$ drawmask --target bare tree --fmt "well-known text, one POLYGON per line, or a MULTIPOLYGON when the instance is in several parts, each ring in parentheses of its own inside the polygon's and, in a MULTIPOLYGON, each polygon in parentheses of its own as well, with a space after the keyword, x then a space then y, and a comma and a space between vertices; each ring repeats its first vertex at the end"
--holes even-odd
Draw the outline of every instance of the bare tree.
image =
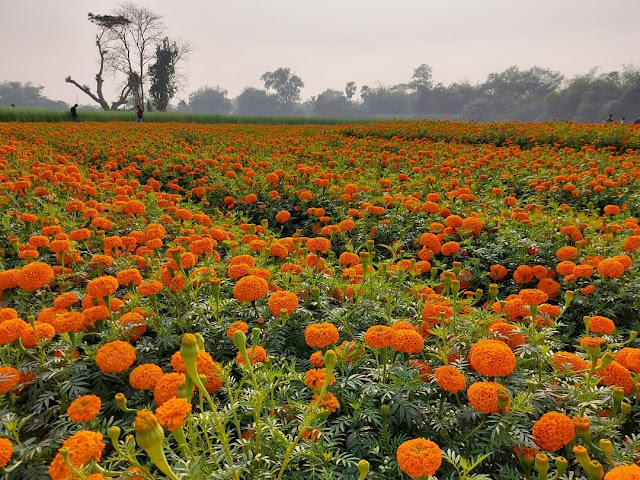
POLYGON ((121 91, 118 99, 110 104, 105 98, 103 91, 104 79, 103 74, 109 58, 109 51, 107 47, 108 41, 108 34, 115 28, 119 28, 130 21, 125 17, 116 15, 94 15, 89 12, 88 17, 89 21, 100 27, 100 31, 96 36, 96 46, 100 57, 99 70, 95 76, 96 82, 96 93, 94 94, 88 85, 81 85, 70 76, 65 77, 65 82, 75 85, 79 89, 100 105, 105 110, 115 110, 126 102, 131 90, 131 82, 126 82, 121 91))
POLYGON ((161 43, 164 37, 165 27, 162 21, 163 17, 147 7, 128 2, 122 4, 113 12, 114 16, 128 19, 126 23, 115 25, 109 32, 109 40, 112 50, 112 55, 109 60, 111 68, 116 72, 126 75, 127 83, 132 86, 135 102, 139 105, 144 105, 145 99, 145 83, 147 76, 147 68, 150 62, 155 60, 156 46, 161 43))

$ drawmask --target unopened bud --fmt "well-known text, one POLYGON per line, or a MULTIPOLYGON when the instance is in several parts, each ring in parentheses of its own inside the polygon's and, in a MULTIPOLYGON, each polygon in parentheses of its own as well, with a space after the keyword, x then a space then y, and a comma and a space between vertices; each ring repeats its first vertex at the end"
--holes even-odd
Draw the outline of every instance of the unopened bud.
POLYGON ((498 294, 498 289, 499 291, 498 285, 494 283, 493 283, 489 285, 489 292, 490 298, 492 302, 495 302, 496 299, 498 294))
POLYGON ((555 463, 557 470, 555 477, 556 478, 560 478, 564 474, 568 467, 568 462, 566 458, 561 456, 560 456, 556 458, 555 463))
POLYGON ((380 408, 381 414, 384 420, 386 420, 388 417, 390 412, 390 408, 389 405, 385 404, 382 404, 380 408))
POLYGON ((565 293, 565 308, 571 303, 573 299, 575 294, 573 290, 567 290, 565 293))
POLYGON ((325 365, 328 373, 329 372, 336 366, 337 362, 337 356, 335 351, 331 349, 328 349, 324 356, 325 365))
POLYGON ((232 340, 234 344, 238 349, 242 351, 242 350, 246 349, 246 336, 243 331, 237 330, 233 333, 232 340))
POLYGON ((364 479, 368 473, 370 468, 370 466, 369 462, 363 459, 358 462, 359 479, 357 480, 364 480, 364 479))
POLYGON ((539 474, 539 478, 546 479, 549 468, 549 464, 547 455, 541 452, 538 452, 535 457, 535 467, 539 474))

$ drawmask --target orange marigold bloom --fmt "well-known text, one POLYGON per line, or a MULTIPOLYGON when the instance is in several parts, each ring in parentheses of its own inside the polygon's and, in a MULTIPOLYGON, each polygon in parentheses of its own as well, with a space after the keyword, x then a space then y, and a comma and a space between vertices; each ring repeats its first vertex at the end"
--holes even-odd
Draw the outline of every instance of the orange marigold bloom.
POLYGON ((323 322, 325 323, 314 323, 309 325, 305 330, 305 340, 308 345, 313 348, 317 348, 321 349, 338 342, 339 340, 339 333, 336 327, 331 323, 323 322))
POLYGON ((133 388, 143 390, 153 390, 160 379, 163 375, 163 371, 158 365, 151 363, 142 364, 134 368, 129 375, 129 383, 133 388))
POLYGON ((240 321, 236 322, 234 322, 230 324, 227 330, 226 334, 229 339, 232 339, 233 335, 236 331, 240 331, 246 334, 248 331, 249 327, 247 323, 240 321))
POLYGON ((20 374, 17 369, 10 366, 4 366, 0 368, 0 395, 4 395, 10 391, 19 383, 20 379, 20 374))
MULTIPOLYGON (((633 378, 630 371, 622 365, 616 361, 612 361, 608 366, 603 369, 599 369, 594 372, 600 379, 599 383, 606 386, 617 386, 623 388, 625 396, 632 394, 635 388, 633 378)), ((602 360, 598 359, 597 365, 600 366, 602 360)), ((590 369, 592 364, 587 364, 587 369, 590 369)))
POLYGON ((5 345, 10 343, 16 340, 22 336, 24 331, 29 325, 28 323, 19 318, 15 318, 5 321, 0 324, 0 345, 5 345))
POLYGON ((53 326, 49 324, 38 321, 34 322, 35 329, 29 324, 25 325, 20 338, 24 347, 28 348, 32 348, 37 345, 37 341, 44 342, 50 340, 55 336, 56 332, 53 326))
POLYGON ((96 354, 96 363, 103 373, 119 373, 125 371, 135 362, 136 354, 134 347, 126 341, 114 341, 106 344, 99 348, 96 354))
POLYGON ((0 468, 5 467, 9 462, 13 453, 13 445, 11 441, 7 438, 0 438, 0 468))
POLYGON ((172 398, 164 403, 156 409, 155 415, 159 423, 167 428, 171 432, 183 426, 185 419, 192 409, 192 405, 184 398, 172 398))
POLYGON ((134 268, 131 269, 123 270, 116 273, 116 278, 119 284, 125 286, 133 285, 137 286, 141 284, 143 280, 139 270, 134 268))
POLYGON ((602 276, 608 278, 618 278, 623 275, 625 270, 624 265, 617 260, 611 259, 605 259, 600 262, 597 267, 598 273, 602 276))
POLYGON ((580 338, 580 345, 583 347, 598 347, 605 343, 605 340, 599 337, 589 337, 585 336, 580 338))
POLYGON ((544 278, 539 281, 536 288, 547 294, 552 299, 557 297, 561 289, 561 285, 557 282, 550 278, 544 278))
POLYGON ((626 238, 622 248, 623 251, 630 252, 640 249, 640 235, 634 235, 626 238))
POLYGON ((506 376, 514 371, 516 364, 515 356, 510 348, 503 341, 483 339, 472 345, 469 354, 469 363, 474 370, 483 375, 491 377, 500 376, 506 376))
POLYGON ((83 228, 84 229, 79 229, 71 231, 69 235, 70 239, 74 241, 83 241, 88 239, 91 235, 91 231, 87 229, 83 228))
POLYGON ((513 350, 526 343, 526 339, 517 326, 500 321, 490 325, 488 329, 491 332, 495 332, 504 338, 499 338, 497 339, 503 341, 513 350))
MULTIPOLYGON (((204 384, 206 390, 211 393, 215 393, 223 384, 222 371, 221 365, 213 360, 210 354, 207 351, 199 350, 196 360, 197 373, 206 377, 204 384)), ((180 350, 172 355, 171 360, 172 367, 178 372, 187 374, 187 370, 181 355, 180 350)))
POLYGON ((468 387, 467 394, 470 405, 476 410, 486 414, 496 413, 504 413, 509 410, 511 403, 510 397, 506 406, 501 412, 498 400, 500 394, 504 394, 508 396, 508 391, 503 385, 492 382, 475 382, 468 387))
POLYGON ((101 407, 101 399, 95 395, 84 395, 74 400, 67 409, 67 413, 71 421, 76 422, 86 422, 91 420, 97 416, 101 407))
POLYGON ((566 246, 559 249, 558 248, 556 255, 558 259, 563 260, 569 260, 573 259, 577 257, 579 253, 576 247, 570 246, 566 246))
MULTIPOLYGON (((253 347, 247 348, 247 355, 252 365, 265 362, 267 359, 267 354, 265 349, 260 346, 253 347)), ((236 357, 236 364, 241 365, 245 364, 244 358, 239 351, 236 357)))
POLYGON ((313 253, 318 253, 316 252, 324 253, 331 248, 331 242, 327 239, 323 237, 314 237, 316 238, 311 238, 306 242, 306 246, 309 251, 313 253))
POLYGON ((234 298, 239 301, 245 302, 249 302, 257 300, 266 296, 269 290, 268 282, 262 278, 253 275, 249 275, 242 278, 237 282, 233 289, 234 298))
POLYGON ((437 383, 443 390, 452 393, 456 393, 462 390, 466 387, 466 379, 463 373, 448 364, 435 369, 434 376, 437 383))
POLYGON ((367 346, 373 348, 377 348, 381 349, 390 346, 392 341, 394 332, 391 328, 386 326, 380 325, 369 327, 365 333, 364 340, 367 346))
POLYGON ((341 407, 338 400, 332 393, 326 392, 320 400, 318 394, 315 394, 312 399, 312 404, 317 405, 321 409, 334 412, 341 407))
POLYGON ((640 466, 634 465, 627 465, 623 466, 618 466, 613 468, 605 475, 604 480, 640 480, 640 466))
POLYGON ((321 351, 315 351, 310 357, 310 364, 315 367, 319 368, 324 366, 325 364, 324 360, 324 356, 321 351))
POLYGON ((48 285, 52 281, 54 274, 52 267, 45 263, 39 262, 33 262, 26 265, 18 271, 17 285, 24 290, 33 291, 48 285))
POLYGON ((78 302, 79 299, 76 293, 72 292, 68 292, 58 296, 54 300, 54 307, 59 309, 63 309, 68 307, 78 302))
POLYGON ((398 352, 408 354, 415 354, 420 352, 424 347, 424 338, 414 329, 392 329, 391 342, 391 347, 398 352))
POLYGON ((98 305, 98 306, 87 308, 82 312, 83 319, 85 324, 94 324, 95 322, 104 320, 108 318, 109 314, 108 310, 105 305, 98 305))
MULTIPOLYGON (((326 369, 316 368, 311 370, 310 370, 305 373, 305 385, 312 390, 319 390, 323 386, 326 374, 326 369)), ((329 379, 328 385, 333 385, 335 378, 332 374, 329 379)))
POLYGON ((615 330, 615 326, 614 322, 610 319, 606 317, 600 316, 592 316, 589 320, 589 332, 594 333, 611 334, 615 330))
POLYGON ((2 291, 14 288, 18 286, 19 278, 19 270, 15 269, 4 270, 4 271, 0 272, 0 291, 2 291))
POLYGON ((294 313, 299 304, 298 297, 293 292, 282 290, 273 293, 269 298, 268 303, 268 307, 273 316, 279 317, 282 310, 286 310, 287 314, 290 315, 294 313))
POLYGON ((53 327, 57 333, 78 332, 84 327, 85 323, 85 319, 82 313, 78 312, 71 311, 55 315, 53 321, 53 327))
POLYGON ((454 241, 450 241, 442 245, 441 249, 441 253, 446 256, 451 256, 456 254, 459 253, 461 248, 459 243, 454 241))
MULTIPOLYGON (((76 433, 63 442, 62 447, 68 450, 67 458, 70 464, 75 468, 79 469, 91 459, 99 463, 105 445, 102 441, 102 434, 90 431, 81 431, 76 433)), ((51 464, 49 470, 52 480, 67 480, 77 478, 67 465, 60 453, 58 453, 51 464)))
POLYGON ((615 360, 626 368, 640 374, 640 349, 638 348, 625 347, 619 351, 615 355, 615 360))
POLYGON ((553 364, 557 369, 562 370, 581 371, 586 369, 586 362, 582 358, 577 355, 570 352, 558 351, 560 352, 555 352, 551 360, 553 364))
POLYGON ((154 280, 150 281, 146 281, 139 284, 138 289, 138 294, 144 297, 147 297, 155 295, 160 292, 164 288, 161 282, 154 280))
POLYGON ((496 281, 503 280, 501 279, 505 278, 508 272, 506 268, 504 266, 497 264, 495 264, 490 267, 490 276, 491 280, 496 281))
POLYGON ((546 293, 538 289, 522 289, 518 295, 525 305, 539 305, 545 302, 549 297, 546 293))
POLYGON ((178 398, 178 389, 180 385, 186 385, 186 376, 182 373, 166 373, 158 380, 154 388, 154 399, 157 405, 161 406, 167 401, 173 398, 178 398))
POLYGON ((567 415, 557 412, 548 412, 542 416, 539 420, 534 423, 532 431, 533 437, 536 444, 540 449, 555 452, 571 442, 574 438, 575 434, 573 421, 567 415))
POLYGON ((287 211, 281 210, 283 211, 279 211, 276 215, 275 218, 278 223, 283 224, 287 222, 291 217, 291 214, 287 211))
POLYGON ((516 283, 523 284, 527 284, 533 280, 534 276, 532 268, 526 265, 522 265, 517 267, 513 274, 513 278, 516 283))
POLYGON ((93 279, 88 282, 86 289, 88 294, 95 298, 100 299, 116 292, 119 285, 118 281, 115 277, 111 276, 102 276, 93 279))
POLYGON ((424 438, 416 438, 402 443, 398 448, 396 453, 396 457, 399 468, 408 475, 413 478, 419 478, 425 476, 433 476, 441 466, 442 460, 442 454, 439 446, 432 441, 424 438))

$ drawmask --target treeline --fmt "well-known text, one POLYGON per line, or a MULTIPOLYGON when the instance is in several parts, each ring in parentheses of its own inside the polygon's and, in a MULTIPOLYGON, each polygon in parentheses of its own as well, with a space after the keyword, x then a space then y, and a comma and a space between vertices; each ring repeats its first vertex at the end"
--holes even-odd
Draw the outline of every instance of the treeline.
MULTIPOLYGON (((202 87, 174 106, 169 105, 168 110, 186 113, 255 116, 271 116, 401 118, 470 119, 478 121, 491 121, 496 120, 601 122, 611 113, 616 121, 625 116, 628 123, 640 116, 640 68, 626 65, 622 70, 602 73, 595 69, 585 74, 567 78, 558 72, 539 67, 524 69, 512 66, 502 72, 490 74, 483 83, 458 82, 447 85, 432 82, 432 69, 427 65, 417 67, 407 83, 389 86, 357 85, 352 81, 340 89, 328 89, 304 101, 301 97, 304 81, 288 68, 280 68, 262 75, 263 88, 246 87, 236 98, 231 98, 223 88, 202 87)), ((17 82, 2 82, 0 86, 0 105, 52 109, 69 108, 64 102, 57 102, 42 96, 43 87, 17 82)), ((154 104, 148 103, 147 110, 154 110, 154 104)), ((120 108, 132 108, 129 102, 120 108)))
POLYGON ((350 82, 342 89, 328 89, 305 101, 300 101, 300 89, 304 84, 300 78, 283 68, 265 74, 262 78, 276 76, 279 80, 265 85, 265 89, 247 88, 235 98, 229 98, 227 91, 221 88, 203 87, 190 95, 188 101, 181 101, 176 109, 190 112, 249 115, 297 115, 327 117, 382 117, 460 119, 472 119, 478 121, 496 120, 602 122, 611 112, 617 120, 625 116, 628 123, 640 115, 640 69, 634 66, 626 66, 620 71, 600 73, 595 68, 586 74, 568 78, 557 72, 541 67, 526 69, 512 66, 502 72, 490 74, 484 82, 473 85, 467 82, 458 82, 447 85, 433 82, 431 68, 426 64, 415 69, 412 78, 406 83, 390 86, 358 86, 350 82), (300 88, 292 88, 292 77, 300 88), (293 97, 296 101, 284 101, 293 97))

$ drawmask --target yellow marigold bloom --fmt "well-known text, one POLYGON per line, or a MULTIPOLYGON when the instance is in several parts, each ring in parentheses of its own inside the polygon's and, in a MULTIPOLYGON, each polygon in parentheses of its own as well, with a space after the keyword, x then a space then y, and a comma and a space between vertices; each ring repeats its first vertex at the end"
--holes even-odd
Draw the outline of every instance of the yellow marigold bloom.
POLYGON ((167 401, 156 409, 155 415, 158 421, 161 425, 166 427, 169 431, 173 431, 179 428, 183 425, 187 415, 191 412, 192 406, 185 398, 174 398, 167 401))
POLYGON ((542 416, 539 420, 534 423, 532 432, 534 440, 537 446, 543 450, 554 452, 560 449, 571 442, 574 438, 575 434, 575 429, 573 421, 567 415, 557 412, 548 412, 542 416))
POLYGON ((74 400, 67 409, 67 413, 73 422, 83 422, 90 421, 98 415, 101 407, 101 401, 99 397, 95 395, 85 395, 74 400))
POLYGON ((490 340, 484 339, 477 342, 471 347, 469 355, 469 363, 474 370, 483 375, 491 377, 502 376, 506 376, 514 371, 516 364, 515 356, 510 348, 503 342, 496 340, 490 340))
POLYGON ((135 350, 133 346, 127 342, 123 341, 114 341, 106 344, 99 348, 96 355, 96 363, 102 372, 107 373, 119 373, 125 371, 135 362, 136 356, 135 350))
POLYGON ((408 475, 413 478, 417 478, 434 475, 440 467, 442 462, 442 456, 440 448, 437 444, 430 440, 423 438, 418 438, 404 442, 397 448, 396 457, 399 468, 408 475))
POLYGON ((331 323, 326 322, 322 323, 315 323, 308 326, 305 331, 305 341, 309 347, 322 349, 338 342, 339 340, 339 333, 336 327, 331 323))

